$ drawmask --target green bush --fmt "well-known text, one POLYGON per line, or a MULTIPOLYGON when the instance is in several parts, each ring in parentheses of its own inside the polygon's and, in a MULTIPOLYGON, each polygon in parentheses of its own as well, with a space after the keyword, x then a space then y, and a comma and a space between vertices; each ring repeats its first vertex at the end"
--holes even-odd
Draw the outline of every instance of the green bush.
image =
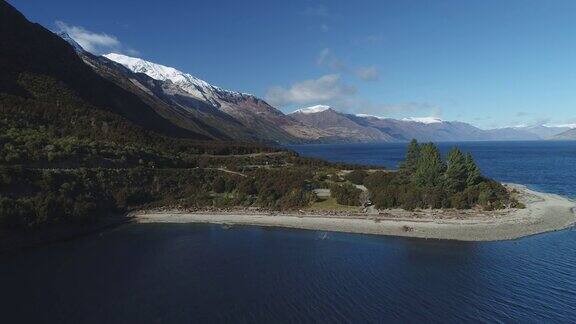
POLYGON ((352 171, 345 176, 345 179, 355 184, 359 185, 363 185, 365 179, 368 175, 368 173, 364 170, 357 169, 352 171))
POLYGON ((358 189, 353 185, 346 183, 341 185, 335 184, 330 187, 331 197, 335 198, 338 204, 352 206, 360 206, 360 196, 363 190, 358 189))

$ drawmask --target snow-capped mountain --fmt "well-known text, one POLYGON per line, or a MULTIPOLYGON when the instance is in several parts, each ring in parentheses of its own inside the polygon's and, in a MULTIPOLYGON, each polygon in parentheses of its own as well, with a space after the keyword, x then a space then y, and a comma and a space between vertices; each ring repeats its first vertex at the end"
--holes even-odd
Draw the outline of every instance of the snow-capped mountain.
POLYGON ((85 52, 85 51, 82 46, 75 41, 68 33, 64 32, 60 32, 56 34, 67 42, 73 47, 76 52, 81 53, 85 52))
POLYGON ((310 114, 322 112, 327 110, 331 109, 331 107, 326 105, 315 105, 317 106, 313 106, 305 108, 295 110, 293 113, 310 114))
POLYGON ((365 118, 370 118, 383 119, 387 119, 384 117, 378 116, 367 114, 355 114, 356 117, 365 118))
MULTIPOLYGON (((165 95, 171 96, 171 100, 188 111, 194 111, 197 107, 198 103, 193 103, 184 97, 191 97, 209 104, 216 110, 225 113, 243 125, 259 138, 270 141, 275 141, 283 143, 291 143, 317 140, 323 133, 311 128, 284 114, 261 99, 250 94, 222 89, 192 75, 167 66, 120 54, 110 53, 103 57, 120 64, 135 73, 142 73, 155 80, 162 81, 162 87, 165 95)), ((219 128, 223 125, 219 122, 212 122, 213 127, 219 128)))
POLYGON ((337 111, 329 106, 323 105, 308 107, 295 110, 290 116, 311 127, 319 129, 323 131, 327 134, 327 140, 331 142, 387 142, 396 141, 390 135, 373 128, 362 125, 353 120, 350 115, 344 114, 337 111))
POLYGON ((443 121, 442 119, 435 117, 407 117, 409 118, 404 118, 401 120, 409 122, 415 122, 425 124, 429 124, 442 123, 443 121))
POLYGON ((463 122, 451 121, 445 121, 436 117, 414 117, 399 119, 395 119, 365 114, 348 114, 339 112, 327 106, 315 106, 296 110, 291 116, 306 124, 323 130, 330 133, 334 141, 358 142, 395 141, 408 141, 413 138, 423 141, 467 141, 490 140, 532 140, 539 139, 539 137, 527 131, 513 130, 484 130, 463 122))
POLYGON ((234 91, 226 90, 213 85, 190 74, 177 70, 177 69, 137 58, 115 53, 105 54, 104 57, 121 64, 136 73, 143 73, 154 79, 164 81, 170 81, 181 87, 185 91, 195 96, 203 99, 216 105, 220 105, 218 98, 223 97, 253 97, 252 95, 234 91))
POLYGON ((87 52, 67 34, 62 33, 58 35, 69 42, 84 62, 102 76, 112 81, 146 101, 158 113, 178 126, 203 135, 217 139, 249 141, 272 141, 282 143, 323 142, 380 142, 407 141, 413 138, 423 141, 509 140, 532 140, 548 138, 563 129, 561 127, 513 128, 494 130, 483 130, 462 122, 448 122, 436 117, 412 117, 401 119, 394 119, 364 114, 353 115, 339 112, 327 105, 319 105, 298 109, 287 116, 261 99, 249 94, 220 88, 194 76, 174 68, 137 58, 115 53, 111 53, 104 56, 95 56, 87 52))

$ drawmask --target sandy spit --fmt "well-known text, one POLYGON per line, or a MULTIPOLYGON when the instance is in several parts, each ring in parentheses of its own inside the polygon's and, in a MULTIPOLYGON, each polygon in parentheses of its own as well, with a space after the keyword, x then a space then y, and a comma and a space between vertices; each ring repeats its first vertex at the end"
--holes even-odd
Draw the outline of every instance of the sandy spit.
POLYGON ((509 188, 516 189, 519 200, 526 205, 526 209, 509 209, 495 212, 469 211, 430 211, 408 212, 400 210, 387 210, 374 213, 338 214, 306 212, 292 213, 269 213, 244 211, 224 212, 188 212, 175 210, 171 211, 140 211, 132 215, 137 222, 144 223, 205 223, 235 225, 247 225, 280 227, 327 231, 397 236, 421 238, 469 241, 488 241, 509 240, 536 234, 564 229, 573 226, 576 222, 576 202, 562 196, 532 191, 521 185, 509 184, 509 188))

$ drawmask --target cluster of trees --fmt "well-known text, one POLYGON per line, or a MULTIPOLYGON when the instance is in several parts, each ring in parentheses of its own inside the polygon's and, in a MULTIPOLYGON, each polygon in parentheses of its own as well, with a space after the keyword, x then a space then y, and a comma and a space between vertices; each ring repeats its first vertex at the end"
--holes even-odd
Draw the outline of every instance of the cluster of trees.
POLYGON ((330 188, 331 197, 335 198, 338 204, 342 205, 353 206, 360 206, 361 200, 362 191, 353 185, 349 183, 345 183, 343 184, 333 184, 330 188))
POLYGON ((354 184, 361 185, 363 184, 365 180, 368 176, 368 172, 365 170, 359 169, 355 169, 357 170, 353 170, 345 176, 345 180, 346 180, 354 184))
POLYGON ((15 167, 0 167, 0 226, 11 228, 24 228, 37 227, 49 224, 67 223, 76 224, 89 222, 114 210, 114 205, 112 196, 102 190, 100 185, 93 178, 84 173, 73 174, 37 171, 15 167))
POLYGON ((414 139, 408 147, 407 155, 398 172, 378 172, 370 174, 365 178, 364 183, 371 193, 373 202, 377 208, 395 208, 400 207, 410 210, 418 208, 448 208, 467 209, 479 206, 487 210, 497 209, 519 205, 515 200, 511 198, 507 190, 499 183, 483 177, 471 154, 464 154, 455 147, 448 155, 444 161, 439 150, 433 143, 420 144, 414 139))
POLYGON ((140 167, 125 169, 111 169, 110 168, 47 170, 18 167, 0 167, 0 228, 26 229, 56 224, 85 224, 97 221, 99 217, 143 207, 178 206, 187 208, 243 206, 255 206, 272 209, 294 209, 309 205, 317 198, 311 190, 310 180, 313 168, 283 168, 273 169, 261 168, 242 175, 215 169, 179 169, 175 168, 159 169, 140 167))

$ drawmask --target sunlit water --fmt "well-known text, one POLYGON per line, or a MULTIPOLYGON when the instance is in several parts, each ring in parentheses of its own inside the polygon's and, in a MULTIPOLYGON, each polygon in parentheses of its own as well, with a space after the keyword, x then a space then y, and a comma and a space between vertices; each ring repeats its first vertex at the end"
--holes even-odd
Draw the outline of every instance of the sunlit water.
MULTIPOLYGON (((539 235, 512 241, 483 243, 469 243, 295 230, 236 227, 227 230, 215 225, 173 224, 131 224, 88 237, 12 254, 0 256, 0 317, 5 322, 91 322, 95 323, 126 322, 332 322, 378 322, 395 320, 405 322, 576 322, 576 231, 570 230, 539 235)), ((576 143, 474 143, 458 145, 464 150, 473 152, 485 173, 502 181, 522 183, 540 190, 576 197, 576 143)), ((403 157, 405 146, 395 145, 352 145, 291 147, 304 154, 349 162, 394 166, 403 157)))

